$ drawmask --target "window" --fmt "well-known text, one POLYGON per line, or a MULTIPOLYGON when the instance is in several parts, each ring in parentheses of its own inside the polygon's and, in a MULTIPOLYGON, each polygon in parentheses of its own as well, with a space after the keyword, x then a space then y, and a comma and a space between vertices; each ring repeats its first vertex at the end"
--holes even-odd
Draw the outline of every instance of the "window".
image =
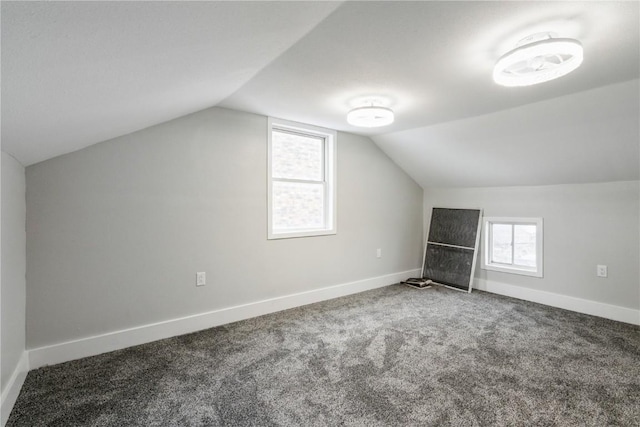
POLYGON ((539 277, 543 277, 543 258, 542 254, 543 244, 543 223, 542 218, 506 218, 484 217, 483 222, 483 244, 482 269, 539 277))
POLYGON ((268 140, 268 239, 326 235, 336 233, 336 194, 335 187, 336 131, 270 118, 268 140))

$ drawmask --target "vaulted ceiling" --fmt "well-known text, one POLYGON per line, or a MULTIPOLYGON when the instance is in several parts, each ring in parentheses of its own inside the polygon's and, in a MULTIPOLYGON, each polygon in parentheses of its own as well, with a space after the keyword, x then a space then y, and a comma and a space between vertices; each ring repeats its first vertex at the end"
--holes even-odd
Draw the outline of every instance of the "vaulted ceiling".
POLYGON ((2 2, 2 149, 28 165, 216 105, 368 135, 422 186, 530 185, 639 179, 640 51, 639 3, 633 2, 6 2, 2 2), (580 39, 586 52, 583 65, 571 75, 540 85, 511 89, 494 84, 491 77, 494 62, 521 38, 540 31, 552 31, 563 37, 580 39), (395 111, 397 120, 389 127, 363 130, 346 124, 346 113, 365 97, 375 97, 395 111))

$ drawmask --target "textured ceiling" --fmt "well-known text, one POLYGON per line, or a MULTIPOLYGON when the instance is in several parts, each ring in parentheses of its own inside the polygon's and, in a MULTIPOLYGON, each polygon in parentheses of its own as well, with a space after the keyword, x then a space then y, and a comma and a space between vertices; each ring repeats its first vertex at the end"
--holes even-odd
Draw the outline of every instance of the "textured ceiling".
POLYGON ((109 2, 2 2, 2 148, 27 165, 215 105, 368 135, 422 186, 545 184, 638 178, 638 78, 640 74, 640 24, 638 2, 109 2), (585 48, 585 62, 576 72, 552 82, 525 88, 504 88, 491 82, 494 61, 523 37, 539 31, 555 31, 560 36, 580 39, 585 48), (390 127, 364 131, 346 124, 346 112, 364 98, 374 96, 396 111, 396 122, 390 127), (595 168, 608 132, 615 132, 617 139, 606 156, 616 158, 595 168), (521 168, 516 160, 525 158, 535 151, 537 168, 521 168), (557 163, 571 163, 578 151, 580 161, 562 172, 557 163), (580 139, 586 139, 588 151, 581 150, 580 139), (570 128, 584 125, 583 131, 571 133, 570 128), (473 166, 482 158, 488 167, 473 166), (527 143, 512 144, 514 136, 527 143), (441 167, 451 161, 448 173, 441 167), (497 164, 509 166, 496 171, 497 164))

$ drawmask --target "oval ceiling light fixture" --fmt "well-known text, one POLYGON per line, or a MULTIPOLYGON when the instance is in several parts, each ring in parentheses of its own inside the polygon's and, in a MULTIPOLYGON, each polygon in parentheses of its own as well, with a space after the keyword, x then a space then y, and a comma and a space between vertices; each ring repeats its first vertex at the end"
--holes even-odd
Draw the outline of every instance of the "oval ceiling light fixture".
POLYGON ((582 44, 577 40, 566 38, 556 38, 556 34, 548 32, 532 34, 521 40, 514 49, 499 58, 494 68, 493 78, 496 83, 507 87, 527 86, 545 82, 561 77, 577 69, 583 61, 583 51, 582 44))
POLYGON ((373 105, 355 108, 350 111, 347 116, 347 122, 354 126, 371 128, 385 126, 394 122, 394 114, 392 110, 388 108, 379 106, 375 106, 373 105))

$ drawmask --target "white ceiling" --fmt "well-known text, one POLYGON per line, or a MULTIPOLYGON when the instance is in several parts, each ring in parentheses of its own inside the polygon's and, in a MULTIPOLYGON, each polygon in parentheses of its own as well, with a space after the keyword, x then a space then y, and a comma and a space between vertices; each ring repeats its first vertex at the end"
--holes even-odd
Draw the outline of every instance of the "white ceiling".
POLYGON ((640 123, 639 80, 629 81, 480 116, 372 137, 374 141, 423 187, 469 187, 535 185, 622 181, 639 179, 640 143, 640 123))
POLYGON ((638 179, 638 78, 640 74, 640 22, 639 2, 57 2, 2 2, 2 148, 27 165, 216 105, 368 135, 422 186, 514 185, 638 179), (552 82, 525 88, 504 88, 491 82, 493 62, 524 36, 540 31, 555 31, 560 36, 580 39, 585 48, 585 62, 576 72, 552 82), (346 124, 345 114, 363 98, 374 96, 396 111, 396 122, 390 127, 364 131, 346 124), (603 155, 612 161, 596 163, 603 155), (606 135, 615 132, 614 144, 606 135), (580 132, 570 130, 586 124, 580 132))
POLYGON ((27 165, 216 105, 237 90, 312 29, 340 5, 331 3, 224 2, 8 2, 2 1, 2 148, 27 165))

